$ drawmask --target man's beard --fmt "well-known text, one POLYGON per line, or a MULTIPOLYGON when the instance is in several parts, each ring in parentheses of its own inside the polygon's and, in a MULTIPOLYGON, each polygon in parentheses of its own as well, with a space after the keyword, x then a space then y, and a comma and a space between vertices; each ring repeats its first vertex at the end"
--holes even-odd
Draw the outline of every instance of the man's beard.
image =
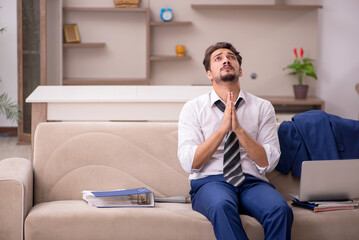
POLYGON ((226 75, 221 75, 220 77, 223 82, 230 82, 234 80, 235 80, 236 77, 235 74, 224 74, 226 75))
POLYGON ((227 74, 218 76, 213 79, 217 84, 220 84, 224 82, 232 82, 237 81, 235 80, 239 77, 234 74, 227 73, 227 74))

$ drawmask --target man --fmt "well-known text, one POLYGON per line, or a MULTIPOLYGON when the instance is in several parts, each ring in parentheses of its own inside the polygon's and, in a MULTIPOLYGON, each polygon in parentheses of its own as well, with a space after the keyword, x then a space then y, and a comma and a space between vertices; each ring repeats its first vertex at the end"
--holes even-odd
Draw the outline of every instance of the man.
POLYGON ((186 103, 181 112, 178 127, 178 156, 182 166, 190 175, 192 205, 193 209, 203 214, 211 221, 216 238, 225 240, 238 239, 248 239, 241 223, 240 212, 254 217, 263 225, 266 239, 290 239, 293 219, 293 213, 285 200, 266 179, 265 173, 272 171, 278 162, 280 156, 279 143, 277 134, 275 112, 271 103, 241 90, 239 79, 242 75, 242 57, 230 43, 220 42, 209 47, 206 51, 203 63, 207 72, 207 77, 212 81, 213 89, 210 93, 198 97, 186 103))

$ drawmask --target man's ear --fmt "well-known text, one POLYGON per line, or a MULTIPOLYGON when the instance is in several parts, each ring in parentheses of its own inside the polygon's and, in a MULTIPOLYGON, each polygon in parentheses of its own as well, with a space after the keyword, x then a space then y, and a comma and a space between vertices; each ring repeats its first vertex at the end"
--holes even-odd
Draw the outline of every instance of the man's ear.
POLYGON ((209 71, 208 69, 207 74, 208 80, 209 78, 212 82, 213 76, 210 70, 209 71))
POLYGON ((242 68, 240 68, 239 72, 239 76, 242 77, 243 73, 242 72, 242 68))

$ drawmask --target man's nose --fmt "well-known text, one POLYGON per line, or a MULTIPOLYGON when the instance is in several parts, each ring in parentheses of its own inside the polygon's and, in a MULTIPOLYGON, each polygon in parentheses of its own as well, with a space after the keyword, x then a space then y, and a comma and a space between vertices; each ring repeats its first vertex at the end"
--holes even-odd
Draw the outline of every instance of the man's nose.
POLYGON ((223 63, 223 65, 230 65, 230 61, 227 59, 225 59, 223 63))

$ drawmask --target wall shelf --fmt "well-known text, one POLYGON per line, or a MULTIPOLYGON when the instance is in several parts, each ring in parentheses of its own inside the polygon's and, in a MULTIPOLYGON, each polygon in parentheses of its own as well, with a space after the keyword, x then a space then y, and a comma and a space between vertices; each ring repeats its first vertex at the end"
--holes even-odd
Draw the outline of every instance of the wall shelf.
POLYGON ((322 5, 287 5, 283 4, 263 5, 255 5, 235 4, 191 4, 192 9, 283 9, 304 10, 313 10, 322 8, 322 5))
MULTIPOLYGON (((71 17, 80 15, 85 20, 80 21, 76 20, 79 24, 86 22, 86 18, 91 20, 93 13, 97 13, 102 14, 97 17, 103 17, 107 19, 108 13, 121 14, 123 13, 138 14, 144 15, 144 23, 145 37, 144 42, 145 46, 144 59, 145 62, 144 77, 136 73, 133 77, 127 74, 129 77, 122 77, 120 72, 118 75, 112 74, 113 76, 108 78, 100 76, 94 78, 87 76, 71 77, 76 74, 67 74, 70 76, 62 76, 61 79, 63 85, 115 85, 138 84, 148 84, 150 73, 150 13, 149 8, 126 8, 104 7, 62 7, 63 23, 70 21, 71 17), (82 13, 86 13, 88 15, 83 15, 82 13)), ((82 48, 86 49, 97 48, 103 48, 108 44, 108 48, 113 50, 114 46, 113 42, 96 42, 96 39, 91 39, 95 42, 73 43, 63 43, 63 52, 66 49, 82 48)), ((83 53, 86 57, 87 52, 75 53, 71 52, 71 54, 66 54, 67 58, 73 59, 83 53)), ((82 27, 81 31, 88 31, 92 28, 87 28, 82 27)), ((60 70, 64 72, 64 67, 60 70)), ((110 36, 111 32, 108 33, 110 36)), ((122 75, 126 76, 126 74, 122 75)))
MULTIPOLYGON (((144 79, 138 78, 134 79, 134 78, 90 78, 86 77, 82 78, 77 78, 65 77, 61 80, 63 85, 103 85, 111 84, 115 85, 120 84, 145 84, 149 82, 150 70, 150 62, 155 61, 172 61, 172 62, 188 60, 191 57, 187 56, 182 57, 172 56, 150 56, 150 27, 167 27, 188 26, 193 23, 190 21, 172 21, 168 22, 160 21, 150 21, 150 13, 149 8, 132 8, 98 7, 63 7, 62 9, 64 13, 67 12, 110 12, 117 13, 115 12, 146 13, 146 26, 147 32, 146 34, 147 38, 146 43, 147 47, 146 68, 146 76, 144 79)), ((63 46, 64 49, 73 48, 96 48, 105 47, 106 43, 64 43, 63 46)))
POLYGON ((64 11, 83 12, 149 12, 149 9, 147 8, 106 8, 88 7, 64 7, 63 9, 64 11))
POLYGON ((101 47, 105 47, 105 43, 64 43, 63 46, 65 48, 86 48, 101 47))
POLYGON ((265 99, 271 102, 275 109, 276 113, 298 113, 307 111, 312 110, 324 110, 325 106, 325 105, 324 101, 316 97, 308 97, 305 99, 295 99, 294 97, 278 96, 261 96, 261 98, 265 99))
MULTIPOLYGON (((168 22, 160 21, 151 21, 149 8, 126 8, 104 7, 63 7, 62 2, 60 4, 63 14, 65 20, 74 15, 84 15, 82 14, 75 14, 78 12, 82 13, 89 12, 89 19, 95 13, 99 12, 103 15, 107 15, 107 13, 145 13, 146 43, 146 51, 145 55, 146 59, 146 71, 145 76, 146 80, 142 79, 143 76, 136 76, 132 79, 128 78, 121 78, 121 76, 114 75, 113 78, 108 79, 99 77, 95 78, 91 78, 87 76, 80 76, 80 78, 74 78, 70 75, 77 76, 79 74, 68 74, 68 76, 61 76, 62 85, 82 85, 86 84, 90 85, 99 84, 129 84, 127 83, 138 84, 149 83, 150 79, 150 73, 151 63, 158 62, 174 62, 185 61, 191 59, 191 56, 178 57, 174 55, 155 55, 160 53, 152 52, 153 55, 151 56, 151 32, 154 26, 158 32, 170 30, 162 27, 192 26, 192 21, 172 21, 168 22), (65 16, 64 13, 68 13, 65 16), (161 28, 160 30, 156 28, 161 28)), ((282 4, 282 0, 275 0, 276 4, 266 4, 262 5, 248 4, 191 4, 192 9, 200 10, 211 9, 221 10, 232 9, 251 9, 255 10, 272 9, 306 10, 310 11, 322 8, 322 5, 290 5, 282 4)), ((64 44, 60 46, 63 51, 70 48, 104 48, 107 44, 109 49, 111 49, 110 43, 95 42, 98 40, 93 38, 94 43, 85 42, 85 43, 64 44)), ((78 54, 77 52, 73 53, 72 51, 66 50, 66 57, 78 54)), ((87 54, 82 50, 80 54, 87 54)))
POLYGON ((132 85, 139 84, 143 84, 147 83, 147 79, 145 78, 96 78, 70 78, 66 79, 63 79, 63 85, 113 85, 124 84, 124 85, 128 84, 132 85))
POLYGON ((177 57, 179 56, 151 56, 150 59, 152 61, 182 61, 191 59, 191 57, 189 56, 177 57))
POLYGON ((165 26, 185 26, 190 25, 193 23, 190 21, 186 21, 168 22, 158 21, 154 21, 150 23, 150 25, 155 27, 156 26, 160 26, 158 27, 165 26))
MULTIPOLYGON (((151 27, 165 27, 188 26, 192 24, 192 22, 190 21, 172 21, 168 22, 158 21, 152 21, 150 24, 151 27)), ((155 55, 151 56, 150 57, 150 61, 154 62, 155 61, 159 62, 160 61, 181 61, 188 60, 192 57, 188 56, 185 56, 179 57, 175 55, 173 56, 155 55)))

